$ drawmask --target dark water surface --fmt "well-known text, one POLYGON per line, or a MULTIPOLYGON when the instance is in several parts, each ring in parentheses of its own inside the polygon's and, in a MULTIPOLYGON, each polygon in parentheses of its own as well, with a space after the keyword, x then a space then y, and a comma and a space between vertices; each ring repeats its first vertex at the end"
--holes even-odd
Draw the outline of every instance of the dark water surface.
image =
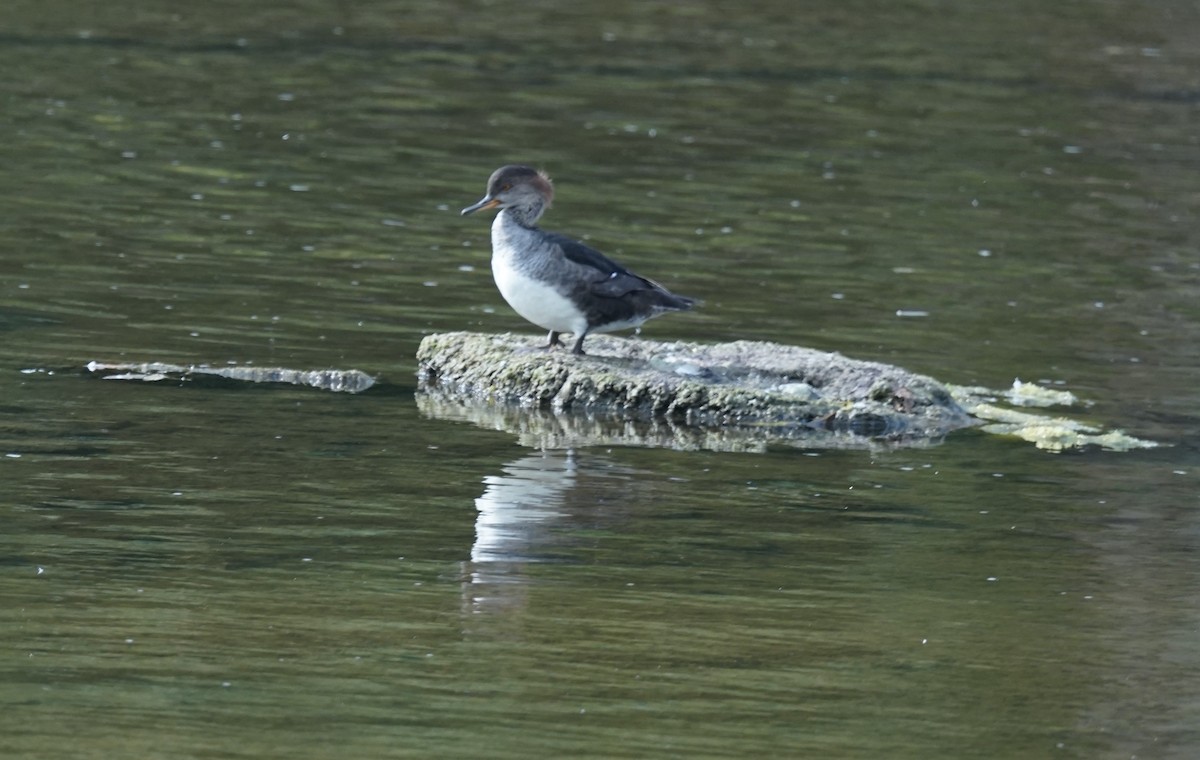
POLYGON ((1191 2, 843 3, 233 2, 8 2, 1 12, 0 178, 0 754, 9 758, 454 757, 1193 758, 1200 754, 1200 214, 1200 10, 1191 2), (423 415, 415 402, 414 352, 422 334, 443 330, 532 331, 501 302, 489 275, 487 220, 457 216, 496 166, 518 160, 545 166, 559 181, 547 227, 576 234, 706 306, 647 326, 651 339, 775 339, 894 363, 959 384, 1053 381, 1093 403, 1081 415, 1172 446, 1137 453, 1048 453, 971 430, 928 449, 739 454, 624 448, 535 451, 509 433, 423 415), (86 379, 78 369, 91 359, 363 368, 383 383, 359 397, 286 388, 127 384, 86 379))

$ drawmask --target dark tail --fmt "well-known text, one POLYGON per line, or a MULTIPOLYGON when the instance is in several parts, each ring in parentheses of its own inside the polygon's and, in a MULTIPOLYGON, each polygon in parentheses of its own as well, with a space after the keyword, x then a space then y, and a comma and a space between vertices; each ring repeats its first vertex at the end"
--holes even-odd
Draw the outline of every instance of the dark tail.
POLYGON ((684 311, 693 309, 693 308, 702 304, 703 302, 689 297, 677 295, 669 292, 665 300, 667 308, 684 311))

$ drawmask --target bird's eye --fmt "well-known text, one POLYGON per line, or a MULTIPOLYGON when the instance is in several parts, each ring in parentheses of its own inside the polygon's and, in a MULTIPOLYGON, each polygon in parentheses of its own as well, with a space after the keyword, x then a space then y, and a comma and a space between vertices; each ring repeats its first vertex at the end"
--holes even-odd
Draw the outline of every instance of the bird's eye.
POLYGON ((505 183, 501 185, 501 191, 505 191, 510 190, 512 186, 511 183, 505 183))

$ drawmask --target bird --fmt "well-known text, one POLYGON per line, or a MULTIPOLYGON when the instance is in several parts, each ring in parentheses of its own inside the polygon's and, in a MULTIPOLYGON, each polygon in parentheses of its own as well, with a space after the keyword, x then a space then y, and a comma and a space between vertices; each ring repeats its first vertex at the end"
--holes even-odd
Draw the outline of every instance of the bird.
POLYGON ((584 339, 591 334, 636 328, 649 319, 670 312, 691 310, 697 300, 673 293, 654 281, 630 271, 597 250, 565 235, 540 229, 536 224, 553 202, 554 186, 547 173, 525 165, 505 165, 491 174, 483 198, 461 210, 462 217, 484 209, 499 208, 491 226, 493 278, 504 300, 523 318, 549 332, 546 350, 561 346, 560 335, 570 333, 574 338, 571 353, 583 356, 584 339))

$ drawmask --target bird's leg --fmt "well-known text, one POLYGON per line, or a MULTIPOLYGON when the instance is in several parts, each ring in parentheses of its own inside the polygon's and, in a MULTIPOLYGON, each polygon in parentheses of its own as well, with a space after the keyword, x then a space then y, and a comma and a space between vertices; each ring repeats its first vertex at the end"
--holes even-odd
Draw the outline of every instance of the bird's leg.
POLYGON ((572 349, 572 353, 576 355, 586 355, 582 348, 584 339, 588 333, 585 329, 577 338, 572 349))
POLYGON ((562 345, 559 339, 560 333, 556 331, 549 331, 548 342, 543 348, 545 350, 549 350, 562 345))

